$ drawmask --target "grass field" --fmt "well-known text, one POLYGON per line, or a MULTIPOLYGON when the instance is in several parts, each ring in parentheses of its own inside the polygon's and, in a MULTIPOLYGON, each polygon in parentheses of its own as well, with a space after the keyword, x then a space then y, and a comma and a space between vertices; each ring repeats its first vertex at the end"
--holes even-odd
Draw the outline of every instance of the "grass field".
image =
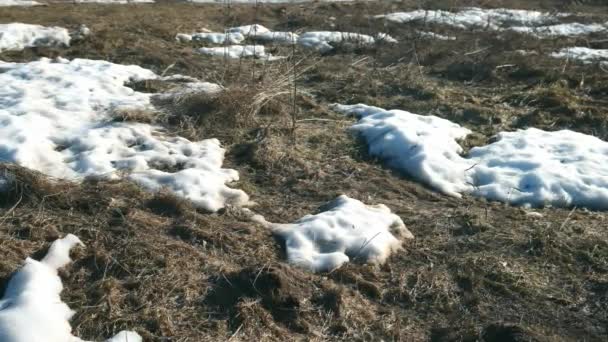
MULTIPOLYGON (((233 187, 245 190, 258 205, 251 208, 273 222, 293 222, 343 193, 368 203, 384 203, 400 216, 416 238, 381 266, 350 263, 332 272, 315 274, 287 265, 281 241, 233 207, 209 214, 168 193, 149 193, 126 181, 86 181, 80 184, 57 180, 12 164, 0 164, 1 172, 16 175, 18 186, 0 194, 0 289, 27 256, 42 256, 49 242, 69 232, 78 235, 87 246, 76 251, 73 264, 61 272, 65 288, 62 297, 77 313, 72 320, 74 333, 84 339, 102 340, 125 328, 137 331, 147 341, 274 340, 457 341, 606 341, 608 335, 608 217, 606 213, 577 208, 541 208, 532 210, 468 196, 459 199, 442 195, 393 170, 369 155, 365 145, 346 130, 355 120, 331 111, 330 103, 359 103, 443 117, 478 132, 463 142, 466 148, 486 144, 496 132, 531 127, 549 130, 570 129, 608 140, 608 71, 605 67, 549 57, 550 53, 569 46, 608 47, 604 34, 573 38, 538 39, 528 35, 480 30, 459 30, 430 25, 438 33, 458 37, 454 41, 422 38, 415 24, 386 24, 369 16, 419 8, 499 7, 572 12, 580 22, 608 22, 608 7, 599 1, 443 1, 321 3, 235 6, 170 3, 119 6, 58 4, 31 8, 0 8, 0 23, 19 22, 73 28, 85 23, 93 34, 67 48, 36 48, 0 53, 1 61, 22 62, 48 57, 104 59, 115 63, 134 64, 162 73, 178 73, 221 84, 227 91, 216 97, 192 96, 178 104, 168 105, 165 115, 125 112, 121 120, 159 123, 175 134, 195 139, 217 137, 228 151, 224 165, 239 171, 241 180, 233 187), (266 49, 289 58, 275 62, 215 59, 196 54, 191 43, 177 43, 174 35, 203 28, 216 30, 253 23, 284 31, 336 30, 372 34, 385 31, 400 42, 369 47, 339 47, 326 55, 282 45, 266 49), (524 56, 518 50, 533 51, 524 56)), ((131 84, 134 90, 160 92, 165 85, 160 81, 131 84)))

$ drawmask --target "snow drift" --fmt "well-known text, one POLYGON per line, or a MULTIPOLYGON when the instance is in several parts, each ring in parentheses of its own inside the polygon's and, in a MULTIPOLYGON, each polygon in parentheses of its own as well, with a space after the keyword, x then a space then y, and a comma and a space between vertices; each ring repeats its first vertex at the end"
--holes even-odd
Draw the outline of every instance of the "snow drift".
POLYGON ((422 116, 399 110, 389 110, 363 105, 334 105, 337 111, 361 118, 351 129, 367 141, 370 154, 382 158, 387 164, 448 195, 459 196, 463 193, 518 205, 567 207, 572 206, 581 206, 594 209, 608 209, 608 143, 595 137, 567 130, 548 132, 533 128, 511 132, 498 133, 495 143, 471 149, 466 157, 461 156, 462 149, 457 140, 464 138, 470 131, 450 121, 433 116, 422 116))
MULTIPOLYGON (((56 240, 51 246, 46 256, 40 262, 27 257, 22 268, 12 276, 5 291, 4 297, 0 301, 0 341, 7 342, 32 342, 36 341, 55 342, 77 342, 82 340, 72 335, 69 321, 74 313, 60 297, 63 287, 61 280, 57 273, 58 269, 66 265, 71 261, 69 255, 70 250, 77 245, 83 244, 75 235, 69 234, 62 239, 56 240)), ((124 331, 107 341, 118 342, 142 342, 141 338, 136 332, 124 331)))

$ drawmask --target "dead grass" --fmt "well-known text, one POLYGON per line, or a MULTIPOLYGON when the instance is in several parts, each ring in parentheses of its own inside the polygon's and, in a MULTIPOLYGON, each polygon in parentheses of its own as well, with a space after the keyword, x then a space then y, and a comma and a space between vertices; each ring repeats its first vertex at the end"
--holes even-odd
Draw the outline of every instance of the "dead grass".
MULTIPOLYGON (((480 133, 468 146, 481 144, 496 132, 532 125, 547 129, 572 128, 602 135, 607 75, 599 70, 542 57, 571 41, 536 41, 518 35, 499 39, 489 32, 458 32, 458 42, 422 41, 406 26, 381 28, 364 16, 421 6, 448 8, 460 5, 515 6, 525 8, 563 9, 571 5, 556 1, 524 2, 502 0, 494 2, 417 1, 346 4, 322 4, 261 6, 256 13, 244 7, 180 5, 129 6, 60 6, 56 9, 0 9, 3 20, 75 27, 86 23, 95 34, 67 49, 41 49, 1 54, 3 60, 22 61, 47 56, 102 58, 121 63, 136 63, 160 73, 173 63, 171 71, 222 84, 227 90, 215 96, 195 94, 170 105, 165 116, 136 111, 119 114, 117 120, 153 122, 167 126, 170 132, 194 138, 219 137, 228 149, 226 164, 242 173, 238 186, 259 203, 255 210, 274 222, 289 222, 314 211, 341 193, 372 203, 385 203, 401 216, 416 239, 381 267, 353 264, 328 274, 311 274, 285 266, 281 241, 230 208, 214 214, 198 212, 190 204, 166 193, 146 193, 127 181, 88 181, 78 184, 54 180, 13 165, 2 164, 0 175, 10 175, 11 187, 0 194, 0 246, 4 252, 0 265, 0 287, 27 256, 39 256, 52 240, 69 232, 79 235, 88 247, 76 251, 75 263, 61 273, 66 288, 62 297, 78 312, 73 320, 74 331, 83 338, 101 340, 122 329, 135 329, 148 341, 253 340, 308 340, 555 341, 605 341, 608 304, 608 248, 605 213, 582 210, 538 209, 542 217, 528 216, 527 210, 471 198, 449 199, 385 168, 367 155, 365 146, 345 132, 352 121, 326 109, 331 102, 360 103, 438 115, 465 125, 480 133), (383 29, 402 42, 377 49, 341 49, 318 60, 298 51, 297 140, 292 136, 291 62, 276 66, 247 61, 229 62, 197 56, 188 45, 175 44, 173 35, 203 26, 216 29, 255 21, 274 28, 338 29, 371 34, 383 29), (521 57, 511 51, 522 48, 538 51, 538 56, 521 57)), ((130 84, 134 89, 154 93, 168 89, 164 82, 130 84)), ((594 15, 603 16, 602 9, 588 5, 594 15)))

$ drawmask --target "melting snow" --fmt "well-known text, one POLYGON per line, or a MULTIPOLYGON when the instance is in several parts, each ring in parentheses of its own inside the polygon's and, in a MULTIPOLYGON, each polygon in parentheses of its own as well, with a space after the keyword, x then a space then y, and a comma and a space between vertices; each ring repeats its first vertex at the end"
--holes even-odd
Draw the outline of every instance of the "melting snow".
POLYGON ((432 32, 422 31, 418 31, 418 33, 420 36, 420 37, 432 39, 443 40, 456 40, 456 37, 451 36, 447 36, 439 34, 432 32))
POLYGON ((292 264, 317 272, 330 271, 339 267, 352 259, 367 263, 383 264, 391 253, 401 248, 401 242, 398 237, 410 239, 414 237, 405 226, 402 220, 387 207, 381 204, 371 206, 343 195, 324 206, 324 212, 314 215, 307 215, 291 224, 267 224, 273 229, 274 233, 285 239, 288 261, 292 264))
POLYGON ((457 142, 469 133, 467 129, 449 121, 433 116, 422 116, 399 110, 386 111, 380 108, 361 105, 348 106, 336 105, 335 110, 357 116, 361 119, 351 129, 366 138, 370 154, 383 158, 390 166, 402 171, 444 193, 455 196, 465 193, 519 205, 567 207, 575 205, 596 209, 608 209, 608 143, 591 136, 567 130, 548 132, 533 128, 511 132, 502 132, 497 135, 497 141, 486 146, 473 148, 466 158, 461 156, 462 149, 457 142))
POLYGON ((515 27, 509 28, 511 30, 522 33, 530 34, 539 37, 578 36, 591 34, 594 33, 600 33, 608 31, 608 25, 604 24, 592 24, 570 23, 560 24, 535 27, 526 27, 528 26, 515 27))
POLYGON ((557 58, 564 58, 582 61, 584 63, 591 63, 601 61, 608 61, 608 49, 594 49, 583 47, 572 47, 563 49, 558 52, 552 53, 551 56, 557 58))
MULTIPOLYGON (((35 341, 58 342, 77 342, 82 340, 72 335, 69 321, 74 313, 60 298, 60 294, 63 289, 61 280, 57 273, 58 269, 70 263, 69 251, 77 245, 83 245, 75 235, 69 234, 62 239, 56 240, 51 246, 46 256, 40 262, 27 257, 23 267, 13 275, 8 284, 3 298, 0 302, 0 341, 7 342, 31 342, 35 341)), ((136 332, 123 331, 107 341, 114 342, 142 342, 141 338, 136 332)))
POLYGON ((0 51, 13 50, 22 50, 28 47, 45 46, 69 46, 70 42, 70 36, 67 29, 59 27, 46 27, 38 25, 34 25, 19 23, 12 23, 8 24, 0 24, 0 51))
MULTIPOLYGON (((79 180, 85 177, 116 179, 125 171, 132 180, 151 190, 166 188, 207 210, 216 211, 228 204, 243 205, 249 201, 245 192, 227 187, 226 183, 238 180, 238 171, 221 168, 224 152, 218 140, 214 139, 192 142, 180 137, 168 137, 160 127, 136 123, 111 123, 113 113, 128 110, 152 110, 150 103, 152 95, 137 92, 123 84, 130 80, 152 79, 157 77, 153 72, 136 66, 124 66, 102 61, 76 59, 72 61, 43 59, 30 63, 0 63, 0 158, 60 178, 79 180)), ((185 92, 212 88, 208 84, 192 82, 185 86, 185 92)), ((163 99, 179 97, 185 93, 172 89, 163 99)))
POLYGON ((0 0, 0 7, 11 6, 34 6, 41 5, 41 3, 35 1, 29 0, 0 0))
POLYGON ((376 16, 376 18, 398 23, 405 23, 419 21, 435 24, 446 25, 462 29, 473 29, 510 30, 533 35, 540 38, 562 36, 575 36, 608 31, 608 23, 600 24, 558 23, 559 19, 570 14, 560 13, 555 14, 536 11, 505 9, 494 9, 466 8, 460 11, 452 12, 441 10, 417 10, 409 12, 400 12, 376 16))
POLYGON ((198 49, 198 53, 219 57, 224 57, 232 59, 246 58, 250 57, 262 59, 266 59, 271 61, 286 58, 281 56, 274 56, 270 54, 266 53, 264 46, 256 45, 227 45, 229 46, 215 47, 206 47, 198 49))
POLYGON ((230 33, 203 32, 202 32, 201 33, 187 34, 181 33, 176 36, 176 39, 181 42, 198 41, 215 44, 239 44, 243 42, 246 38, 244 35, 238 32, 230 33))
POLYGON ((382 34, 378 35, 377 39, 371 36, 357 33, 332 31, 320 31, 316 32, 307 32, 299 36, 297 43, 306 48, 310 48, 322 52, 326 52, 334 49, 334 44, 349 44, 369 46, 374 44, 379 41, 385 41, 383 42, 393 43, 397 42, 394 38, 386 34, 382 34))
POLYGON ((566 14, 552 14, 534 11, 507 9, 493 9, 467 8, 457 12, 452 12, 441 10, 417 10, 409 12, 400 12, 376 16, 375 18, 401 23, 416 21, 422 21, 430 23, 448 25, 464 29, 471 28, 481 28, 500 29, 505 27, 520 26, 536 26, 555 22, 557 18, 566 14))

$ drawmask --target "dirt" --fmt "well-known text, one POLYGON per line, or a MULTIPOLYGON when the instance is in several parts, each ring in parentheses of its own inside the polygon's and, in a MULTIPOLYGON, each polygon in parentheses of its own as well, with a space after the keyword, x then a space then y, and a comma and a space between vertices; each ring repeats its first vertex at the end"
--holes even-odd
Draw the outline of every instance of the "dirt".
MULTIPOLYGON (((466 148, 487 143, 496 132, 534 126, 545 130, 572 129, 608 139, 606 119, 608 73, 595 65, 581 65, 547 57, 548 53, 565 46, 588 43, 580 39, 537 40, 525 36, 442 29, 439 33, 459 36, 457 42, 420 39, 412 25, 387 25, 367 19, 367 15, 419 8, 452 8, 469 5, 575 11, 586 20, 608 20, 608 7, 592 1, 413 1, 346 4, 265 5, 259 7, 177 4, 111 6, 63 4, 40 8, 0 8, 0 22, 18 21, 76 28, 81 24, 89 25, 94 35, 65 48, 41 48, 0 54, 2 61, 30 61, 41 56, 104 59, 118 63, 137 64, 160 73, 166 70, 220 83, 233 92, 213 99, 195 97, 158 118, 149 113, 126 113, 117 119, 160 123, 170 132, 195 138, 219 137, 228 151, 225 165, 238 170, 242 180, 232 186, 243 189, 259 204, 253 209, 273 222, 289 222, 308 214, 343 193, 371 204, 384 203, 399 215, 416 238, 381 267, 352 263, 330 273, 313 274, 287 265, 282 244, 267 229, 252 223, 236 207, 206 214, 167 193, 150 194, 127 182, 87 180, 80 185, 53 179, 13 165, 2 164, 0 174, 11 174, 16 179, 11 190, 0 194, 0 286, 4 284, 27 256, 42 256, 51 241, 69 232, 78 235, 87 246, 74 251, 74 263, 61 272, 65 288, 62 297, 77 312, 71 323, 77 336, 100 341, 123 329, 134 329, 148 341, 266 340, 525 341, 605 341, 608 337, 608 239, 606 214, 583 209, 519 208, 475 198, 448 198, 388 168, 367 154, 365 145, 346 131, 353 121, 329 110, 330 103, 361 103, 445 117, 478 132, 464 143, 466 148), (291 95, 276 96, 252 115, 250 104, 266 89, 279 86, 273 81, 293 71, 287 61, 271 68, 251 61, 230 62, 198 56, 189 44, 176 43, 174 34, 204 27, 216 29, 255 22, 277 29, 338 29, 364 33, 388 32, 401 43, 368 49, 343 47, 322 56, 299 50, 294 58, 301 62, 295 111, 291 95), (515 50, 534 50, 538 54, 522 57, 515 50)), ((166 85, 154 82, 131 85, 142 92, 161 92, 166 85)), ((290 54, 290 48, 276 47, 276 53, 290 54)))

